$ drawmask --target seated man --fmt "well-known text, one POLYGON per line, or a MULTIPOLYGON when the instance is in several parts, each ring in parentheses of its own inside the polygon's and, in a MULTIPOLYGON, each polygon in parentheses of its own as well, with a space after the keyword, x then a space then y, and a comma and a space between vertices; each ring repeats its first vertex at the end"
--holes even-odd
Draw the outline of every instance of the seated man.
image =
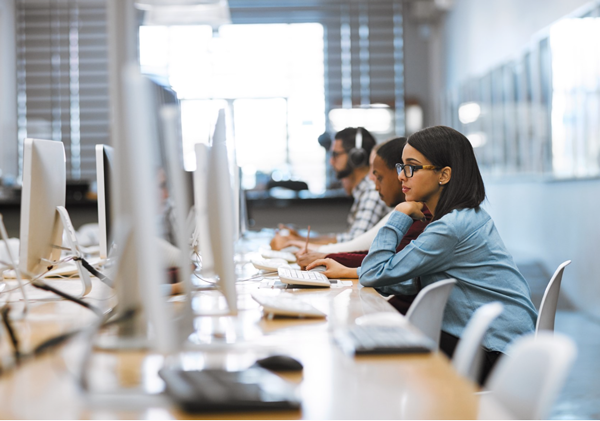
MULTIPOLYGON (((336 172, 337 178, 341 180, 346 192, 354 197, 354 201, 347 219, 349 228, 346 232, 331 236, 323 236, 312 241, 322 244, 348 241, 367 231, 380 221, 390 210, 380 198, 373 183, 369 178, 369 156, 375 144, 375 139, 365 128, 347 128, 337 133, 331 147, 331 156, 330 163, 336 172)), ((286 246, 290 240, 296 240, 303 241, 304 239, 291 229, 288 235, 277 234, 271 243, 273 249, 278 250, 286 246)))

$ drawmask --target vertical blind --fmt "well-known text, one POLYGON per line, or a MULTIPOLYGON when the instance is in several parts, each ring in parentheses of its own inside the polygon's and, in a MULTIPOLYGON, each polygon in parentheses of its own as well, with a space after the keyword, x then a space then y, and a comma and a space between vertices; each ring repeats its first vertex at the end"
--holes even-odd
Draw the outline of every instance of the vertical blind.
POLYGON ((25 137, 32 137, 62 141, 66 149, 68 179, 95 180, 94 144, 109 143, 108 80, 106 12, 106 0, 16 0, 17 29, 17 73, 18 109, 19 172, 22 172, 22 145, 25 137))

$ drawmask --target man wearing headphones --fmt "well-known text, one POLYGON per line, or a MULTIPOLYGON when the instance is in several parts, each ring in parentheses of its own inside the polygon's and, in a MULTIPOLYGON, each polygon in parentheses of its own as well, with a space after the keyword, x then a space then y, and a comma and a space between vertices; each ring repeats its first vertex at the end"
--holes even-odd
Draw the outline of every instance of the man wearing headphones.
POLYGON ((349 227, 348 231, 336 235, 337 242, 348 241, 365 232, 378 223, 389 211, 385 203, 381 200, 373 182, 369 178, 369 156, 376 142, 372 135, 365 128, 359 127, 357 128, 346 128, 336 133, 331 148, 331 154, 330 163, 336 173, 337 178, 341 180, 346 191, 354 197, 354 201, 347 219, 349 227))
MULTIPOLYGON (((376 190, 374 182, 368 177, 370 171, 369 158, 376 141, 366 129, 360 128, 346 128, 336 133, 333 142, 327 137, 323 136, 319 138, 319 143, 331 152, 330 163, 338 179, 340 179, 346 192, 354 197, 354 201, 347 219, 349 229, 345 232, 334 235, 324 235, 317 237, 311 237, 310 242, 316 244, 336 243, 349 241, 369 230, 391 211, 385 204, 376 190)), ((287 233, 277 232, 270 245, 275 250, 279 250, 296 241, 305 241, 305 237, 300 236, 296 231, 288 227, 280 226, 287 233)))

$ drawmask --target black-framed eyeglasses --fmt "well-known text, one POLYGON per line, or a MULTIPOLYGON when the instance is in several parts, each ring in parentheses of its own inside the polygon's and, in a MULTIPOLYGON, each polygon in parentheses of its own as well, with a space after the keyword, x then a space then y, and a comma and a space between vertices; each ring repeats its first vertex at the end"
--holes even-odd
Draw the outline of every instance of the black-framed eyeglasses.
POLYGON ((347 154, 347 152, 345 151, 331 151, 331 155, 333 159, 337 159, 340 156, 347 154))
POLYGON ((397 170, 397 174, 400 175, 404 170, 405 177, 409 178, 413 177, 415 171, 422 169, 427 170, 437 170, 442 168, 432 165, 411 165, 396 163, 395 165, 397 170))

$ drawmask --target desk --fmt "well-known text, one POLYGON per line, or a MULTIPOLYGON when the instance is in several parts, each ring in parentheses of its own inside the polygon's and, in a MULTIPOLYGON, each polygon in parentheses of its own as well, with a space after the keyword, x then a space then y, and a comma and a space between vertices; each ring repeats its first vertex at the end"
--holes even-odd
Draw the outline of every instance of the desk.
MULTIPOLYGON (((298 411, 216 414, 185 414, 160 398, 152 397, 138 404, 135 399, 124 399, 126 405, 115 405, 113 400, 90 400, 78 388, 73 373, 77 368, 83 344, 75 340, 58 350, 33 361, 26 362, 19 368, 0 377, 0 419, 49 418, 71 419, 94 418, 163 418, 299 419, 472 419, 476 417, 478 401, 474 386, 456 375, 444 354, 396 356, 348 357, 331 341, 332 331, 337 327, 349 324, 361 315, 378 311, 396 311, 371 288, 364 288, 354 281, 352 287, 294 291, 316 307, 327 312, 328 320, 277 319, 269 320, 263 317, 259 306, 250 296, 250 292, 259 287, 257 283, 243 283, 238 286, 240 311, 238 317, 217 317, 201 316, 196 319, 198 333, 192 336, 188 349, 180 355, 167 358, 178 358, 187 368, 224 367, 232 370, 246 368, 259 358, 275 352, 288 354, 302 361, 305 367, 302 373, 285 375, 286 379, 297 384, 302 398, 302 409, 298 411), (211 334, 216 331, 220 334, 216 337, 211 334)), ((92 398, 116 391, 123 396, 119 388, 143 387, 146 391, 159 392, 163 385, 155 373, 165 360, 163 355, 141 352, 107 352, 95 351, 91 361, 92 398)), ((35 304, 28 320, 17 324, 23 342, 33 344, 48 336, 46 327, 50 322, 54 333, 89 324, 94 317, 90 312, 69 302, 35 304)), ((198 293, 195 302, 205 310, 219 307, 224 300, 215 290, 198 293)))

